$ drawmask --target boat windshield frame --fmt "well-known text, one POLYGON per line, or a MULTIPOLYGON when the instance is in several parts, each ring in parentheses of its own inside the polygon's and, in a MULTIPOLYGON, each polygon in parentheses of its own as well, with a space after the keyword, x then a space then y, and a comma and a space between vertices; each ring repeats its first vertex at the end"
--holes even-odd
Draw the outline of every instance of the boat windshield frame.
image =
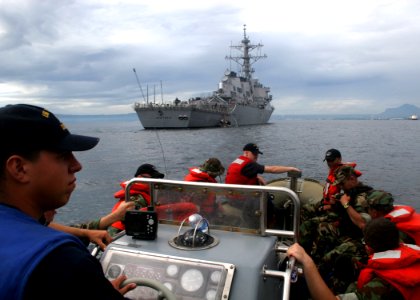
POLYGON ((219 230, 245 232, 251 234, 264 236, 273 235, 292 239, 296 242, 298 238, 300 214, 300 199, 294 191, 285 187, 228 184, 220 183, 194 182, 147 178, 133 178, 126 184, 125 199, 130 199, 130 189, 135 184, 148 184, 150 189, 150 205, 149 210, 157 210, 159 223, 179 225, 186 221, 186 209, 192 207, 198 207, 197 211, 191 211, 191 214, 197 213, 203 216, 208 222, 210 228, 219 230), (269 223, 267 212, 267 204, 270 199, 281 199, 285 199, 293 215, 291 224, 287 226, 278 226, 272 227, 269 223), (200 208, 207 199, 213 200, 215 204, 211 213, 206 213, 200 208), (182 218, 176 217, 175 209, 166 209, 170 207, 180 207, 184 214, 182 218))

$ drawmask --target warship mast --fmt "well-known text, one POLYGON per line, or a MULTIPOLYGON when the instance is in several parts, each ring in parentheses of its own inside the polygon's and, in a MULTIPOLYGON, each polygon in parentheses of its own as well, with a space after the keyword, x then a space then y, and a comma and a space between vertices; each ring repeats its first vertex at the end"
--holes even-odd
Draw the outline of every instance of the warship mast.
POLYGON ((229 55, 224 58, 235 61, 239 65, 241 66, 241 76, 249 80, 252 78, 252 73, 255 71, 251 67, 254 63, 260 59, 268 57, 266 54, 262 55, 250 55, 250 52, 255 49, 260 49, 264 46, 260 43, 256 44, 257 45, 250 44, 250 41, 246 34, 246 24, 244 24, 244 37, 242 41, 241 40, 241 45, 233 45, 229 47, 239 50, 243 55, 241 56, 235 56, 229 55))

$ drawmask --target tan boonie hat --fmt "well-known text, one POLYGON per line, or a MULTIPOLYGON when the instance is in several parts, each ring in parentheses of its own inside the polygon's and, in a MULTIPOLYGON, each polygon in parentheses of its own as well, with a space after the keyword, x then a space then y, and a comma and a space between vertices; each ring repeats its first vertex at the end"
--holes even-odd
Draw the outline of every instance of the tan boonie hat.
POLYGON ((200 170, 205 172, 210 175, 210 176, 215 177, 222 175, 224 173, 225 169, 219 159, 215 158, 209 158, 209 159, 205 161, 205 162, 200 168, 200 170))
POLYGON ((383 209, 392 208, 393 206, 394 200, 391 193, 386 192, 381 190, 374 190, 368 195, 367 200, 369 206, 376 209, 376 208, 383 209))
POLYGON ((352 175, 356 175, 355 169, 353 167, 349 166, 342 166, 335 171, 335 180, 333 183, 333 185, 338 185, 340 184, 346 179, 352 175))

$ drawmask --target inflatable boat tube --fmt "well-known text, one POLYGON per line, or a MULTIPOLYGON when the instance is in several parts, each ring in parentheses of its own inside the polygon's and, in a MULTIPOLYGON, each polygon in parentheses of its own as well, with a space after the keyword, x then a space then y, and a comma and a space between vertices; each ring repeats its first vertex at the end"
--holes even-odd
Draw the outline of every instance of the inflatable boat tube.
MULTIPOLYGON (((322 200, 323 194, 323 189, 324 185, 318 181, 313 179, 307 178, 298 178, 295 191, 298 196, 300 200, 302 205, 309 203, 313 204, 318 202, 322 200)), ((267 183, 267 186, 285 187, 290 188, 291 182, 291 178, 279 178, 271 181, 267 183)), ((273 202, 276 207, 282 207, 288 202, 288 198, 286 194, 278 194, 274 196, 273 202)))

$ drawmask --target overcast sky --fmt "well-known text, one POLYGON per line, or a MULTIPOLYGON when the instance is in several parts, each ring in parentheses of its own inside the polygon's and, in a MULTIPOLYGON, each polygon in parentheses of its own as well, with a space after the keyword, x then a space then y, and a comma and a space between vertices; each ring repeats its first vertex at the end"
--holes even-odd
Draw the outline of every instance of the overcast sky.
POLYGON ((229 45, 241 43, 244 23, 251 42, 263 44, 262 53, 268 56, 256 62, 254 76, 271 89, 276 114, 309 114, 380 113, 386 109, 406 104, 420 105, 420 0, 375 1, 369 0, 254 0, 250 1, 202 0, 123 0, 119 1, 91 0, 0 0, 0 106, 12 103, 29 103, 46 107, 55 113, 78 114, 100 114, 133 113, 133 102, 144 101, 133 69, 135 67, 144 96, 148 92, 150 101, 172 101, 175 97, 185 99, 214 91, 229 66, 237 70, 224 56, 232 54, 229 45))

